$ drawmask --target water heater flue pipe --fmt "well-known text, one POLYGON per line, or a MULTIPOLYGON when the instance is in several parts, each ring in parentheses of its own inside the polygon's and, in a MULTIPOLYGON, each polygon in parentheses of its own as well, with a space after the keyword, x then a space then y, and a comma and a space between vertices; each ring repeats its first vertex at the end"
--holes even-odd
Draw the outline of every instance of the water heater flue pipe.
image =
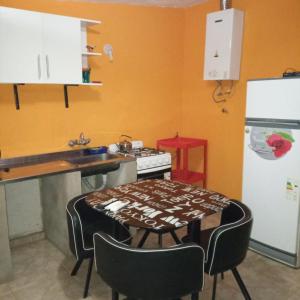
POLYGON ((220 0, 220 9, 223 10, 230 9, 232 6, 232 1, 230 0, 220 0))

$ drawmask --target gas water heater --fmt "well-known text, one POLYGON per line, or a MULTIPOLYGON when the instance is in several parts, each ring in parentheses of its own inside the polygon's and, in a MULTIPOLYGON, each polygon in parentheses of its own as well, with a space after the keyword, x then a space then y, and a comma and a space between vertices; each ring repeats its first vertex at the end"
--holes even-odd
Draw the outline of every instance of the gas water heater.
POLYGON ((231 8, 216 12, 210 13, 207 15, 206 34, 205 54, 204 71, 204 80, 238 80, 239 78, 242 43, 243 31, 243 26, 244 12, 236 9, 231 8))

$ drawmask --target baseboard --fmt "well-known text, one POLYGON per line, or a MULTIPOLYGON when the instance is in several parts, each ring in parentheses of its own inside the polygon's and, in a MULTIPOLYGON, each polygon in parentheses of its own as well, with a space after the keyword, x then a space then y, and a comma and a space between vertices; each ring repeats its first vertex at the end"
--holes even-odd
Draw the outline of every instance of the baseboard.
POLYGON ((27 244, 41 240, 45 239, 45 233, 43 232, 36 232, 38 233, 33 233, 28 235, 16 238, 10 240, 10 247, 13 248, 27 244))
POLYGON ((300 267, 299 262, 299 258, 298 260, 297 255, 283 251, 278 249, 259 242, 252 239, 250 241, 249 248, 254 251, 265 256, 282 263, 295 268, 299 268, 300 267))

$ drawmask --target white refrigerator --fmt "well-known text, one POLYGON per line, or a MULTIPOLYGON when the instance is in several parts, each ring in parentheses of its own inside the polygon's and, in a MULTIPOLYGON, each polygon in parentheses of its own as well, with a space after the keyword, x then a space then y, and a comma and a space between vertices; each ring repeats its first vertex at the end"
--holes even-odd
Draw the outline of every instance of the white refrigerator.
POLYGON ((242 200, 252 211, 254 220, 250 244, 250 248, 260 253, 295 267, 300 267, 300 252, 299 248, 300 238, 299 202, 300 170, 300 78, 282 78, 278 79, 248 80, 247 88, 246 117, 244 139, 243 184, 242 195, 242 200))

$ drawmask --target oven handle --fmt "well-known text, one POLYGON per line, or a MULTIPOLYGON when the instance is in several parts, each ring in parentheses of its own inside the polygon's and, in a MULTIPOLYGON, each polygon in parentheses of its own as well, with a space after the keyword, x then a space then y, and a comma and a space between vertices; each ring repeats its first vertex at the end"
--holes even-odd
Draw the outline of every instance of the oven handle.
POLYGON ((137 178, 139 182, 141 180, 152 179, 164 179, 164 174, 170 172, 171 172, 171 168, 167 169, 166 169, 158 171, 146 173, 141 174, 137 174, 137 178))
POLYGON ((138 173, 141 174, 147 174, 157 172, 169 172, 171 170, 171 166, 169 163, 168 165, 164 165, 157 167, 150 168, 141 170, 138 170, 138 173))

